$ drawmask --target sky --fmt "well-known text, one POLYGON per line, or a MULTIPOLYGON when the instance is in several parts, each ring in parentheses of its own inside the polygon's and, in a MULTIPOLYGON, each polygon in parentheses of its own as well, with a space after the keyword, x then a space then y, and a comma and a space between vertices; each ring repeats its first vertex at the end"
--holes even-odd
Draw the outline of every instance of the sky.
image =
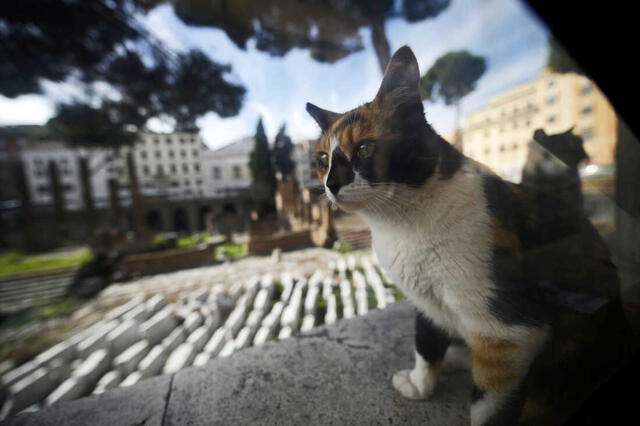
MULTIPOLYGON (((199 49, 216 61, 232 65, 233 72, 228 80, 241 83, 247 90, 243 107, 237 116, 224 119, 211 112, 197 120, 205 143, 212 148, 223 146, 240 138, 254 134, 258 119, 262 117, 268 137, 272 140, 282 124, 286 124, 288 133, 294 141, 318 137, 319 129, 305 111, 306 101, 337 112, 344 112, 372 99, 377 91, 382 75, 371 43, 369 30, 363 27, 360 32, 365 48, 333 64, 320 63, 313 60, 306 49, 293 49, 283 57, 275 57, 255 49, 253 41, 249 41, 246 50, 239 49, 220 29, 187 26, 177 18, 169 5, 158 7, 141 19, 143 24, 169 48, 178 51, 199 49)), ((410 46, 418 58, 421 74, 425 73, 437 58, 449 51, 464 49, 487 59, 487 71, 479 80, 475 91, 462 99, 462 116, 482 107, 492 96, 534 77, 546 64, 548 30, 520 0, 452 0, 449 8, 436 18, 411 24, 399 18, 387 21, 386 30, 392 52, 405 44, 410 46)), ((24 95, 12 100, 0 95, 0 125, 19 124, 43 124, 53 115, 55 102, 67 100, 79 90, 70 82, 59 84, 44 81, 45 95, 24 95)), ((454 130, 454 109, 439 103, 424 102, 427 120, 439 133, 446 135, 454 130)), ((153 120, 147 124, 154 131, 171 131, 170 126, 159 120, 153 120)))

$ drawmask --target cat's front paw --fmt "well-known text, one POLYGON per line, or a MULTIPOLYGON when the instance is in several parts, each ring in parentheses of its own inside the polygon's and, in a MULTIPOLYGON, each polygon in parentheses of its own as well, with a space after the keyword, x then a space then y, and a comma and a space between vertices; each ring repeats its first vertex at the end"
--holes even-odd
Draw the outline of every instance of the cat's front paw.
POLYGON ((435 380, 430 377, 415 370, 402 370, 393 375, 392 382, 394 387, 400 394, 406 398, 419 400, 429 398, 433 393, 435 386, 435 380))

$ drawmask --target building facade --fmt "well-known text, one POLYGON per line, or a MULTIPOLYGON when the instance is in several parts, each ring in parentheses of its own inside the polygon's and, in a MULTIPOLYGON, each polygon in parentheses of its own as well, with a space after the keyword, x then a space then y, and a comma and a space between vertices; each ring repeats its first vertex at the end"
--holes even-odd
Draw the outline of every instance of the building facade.
POLYGON ((548 134, 564 132, 573 127, 573 133, 582 136, 585 149, 594 164, 608 166, 614 164, 614 149, 616 140, 617 118, 611 105, 599 89, 588 78, 575 74, 554 74, 544 69, 536 78, 504 92, 492 98, 485 107, 468 115, 462 129, 463 152, 468 156, 488 166, 504 178, 516 182, 520 180, 521 171, 527 157, 528 145, 532 141, 534 130, 541 128, 548 134))
MULTIPOLYGON (((179 132, 168 134, 162 134, 142 132, 133 147, 136 168, 142 194, 149 196, 166 196, 173 199, 185 199, 205 196, 201 156, 206 149, 200 136, 196 133, 179 132)), ((120 167, 121 159, 113 167, 120 167)))
POLYGON ((322 185, 317 176, 317 173, 315 165, 316 146, 317 140, 304 140, 294 144, 293 159, 295 163, 295 176, 298 183, 301 188, 310 188, 322 185))
POLYGON ((243 194, 248 193, 251 183, 251 174, 249 166, 250 154, 254 147, 254 137, 246 137, 220 148, 213 150, 207 149, 202 152, 202 176, 204 184, 204 192, 205 196, 213 198, 219 198, 234 197, 243 194))

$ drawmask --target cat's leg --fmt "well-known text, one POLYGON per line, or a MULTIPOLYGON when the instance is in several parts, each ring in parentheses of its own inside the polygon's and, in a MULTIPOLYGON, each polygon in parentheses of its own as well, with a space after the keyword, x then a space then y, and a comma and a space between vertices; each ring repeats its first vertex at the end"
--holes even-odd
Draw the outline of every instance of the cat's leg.
POLYGON ((445 374, 463 371, 471 371, 471 357, 469 348, 463 345, 452 343, 448 348, 445 354, 440 372, 441 374, 445 374))
POLYGON ((412 399, 426 399, 433 393, 444 356, 451 341, 449 336, 442 330, 436 326, 428 319, 419 313, 416 318, 416 330, 415 341, 416 347, 415 356, 416 360, 413 370, 401 370, 394 375, 392 382, 397 391, 405 397, 412 399))
POLYGON ((515 342, 510 340, 478 335, 473 335, 469 342, 471 352, 473 385, 471 400, 471 426, 479 426, 514 425, 518 423, 524 400, 524 379, 528 372, 530 365, 540 346, 537 337, 532 335, 529 342, 525 341, 515 342))

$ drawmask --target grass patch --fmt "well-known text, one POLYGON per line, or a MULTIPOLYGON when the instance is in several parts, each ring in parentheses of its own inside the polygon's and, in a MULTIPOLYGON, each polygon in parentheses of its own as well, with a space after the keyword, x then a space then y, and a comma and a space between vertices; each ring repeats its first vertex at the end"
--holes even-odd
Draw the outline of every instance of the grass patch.
POLYGON ((179 238, 177 241, 177 248, 187 249, 194 248, 203 242, 204 242, 208 234, 204 233, 199 234, 193 234, 189 236, 179 238))
POLYGON ((245 256, 247 253, 245 244, 231 243, 226 243, 217 247, 215 253, 215 259, 222 259, 226 258, 229 259, 233 259, 245 256))
POLYGON ((90 261, 93 258, 89 251, 86 249, 64 254, 53 253, 45 254, 28 254, 18 251, 11 251, 0 254, 0 277, 6 277, 66 268, 78 267, 90 261))
POLYGON ((352 248, 349 243, 348 243, 344 241, 336 241, 334 248, 337 251, 342 254, 344 254, 348 253, 352 251, 352 248))

